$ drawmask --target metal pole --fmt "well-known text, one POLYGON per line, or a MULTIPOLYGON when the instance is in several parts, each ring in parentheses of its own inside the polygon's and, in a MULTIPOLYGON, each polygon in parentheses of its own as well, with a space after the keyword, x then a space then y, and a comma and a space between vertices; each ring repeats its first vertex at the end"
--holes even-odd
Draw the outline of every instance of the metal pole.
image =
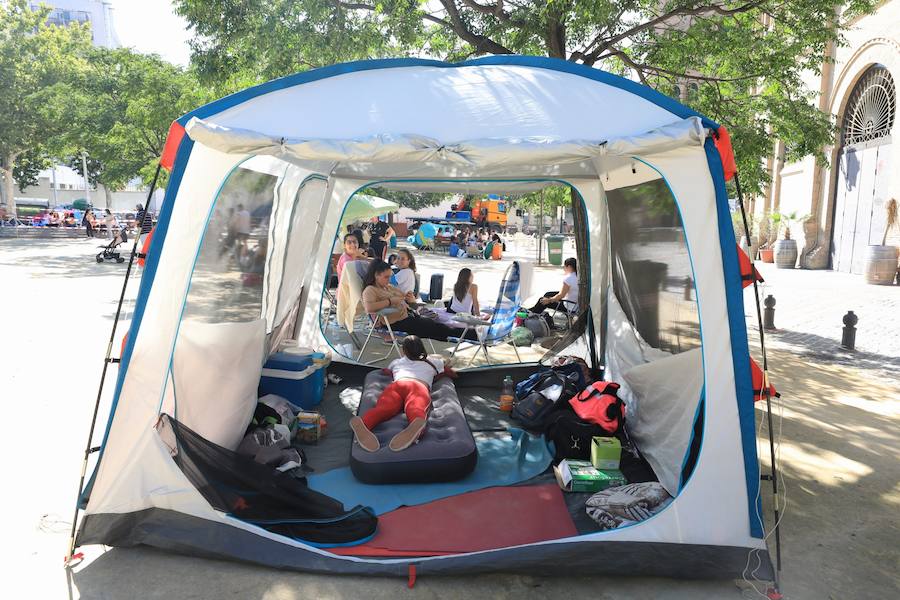
MULTIPOLYGON (((139 232, 134 238, 133 248, 131 253, 112 326, 105 357, 98 391, 84 454, 77 494, 75 511, 73 516, 68 549, 65 559, 67 565, 72 560, 75 546, 75 540, 80 499, 83 490, 89 456, 95 451, 101 450, 100 446, 93 449, 91 446, 104 385, 108 368, 111 363, 119 364, 120 358, 111 358, 117 326, 122 309, 128 282, 132 269, 134 261, 138 254, 138 244, 140 237, 139 232)), ((151 184, 147 200, 148 204, 156 186, 161 169, 159 164, 151 184)))
MULTIPOLYGON (((775 523, 774 527, 776 552, 775 586, 779 587, 779 573, 781 569, 780 516, 778 497, 777 468, 773 432, 771 399, 768 374, 768 368, 763 319, 759 296, 757 278, 752 276, 763 364, 763 392, 766 402, 766 410, 770 455, 771 473, 770 477, 774 502, 774 509, 775 523)), ((749 226, 745 210, 743 197, 738 175, 736 172, 734 176, 746 239, 751 241, 749 226)), ((753 259, 751 256, 751 268, 753 259)))
POLYGON ((544 190, 542 189, 540 193, 540 211, 538 233, 538 248, 537 246, 538 254, 538 265, 541 265, 542 261, 542 244, 543 240, 544 196, 544 190))
POLYGON ((86 201, 88 206, 91 206, 89 184, 89 179, 86 161, 86 152, 81 153, 83 171, 85 186, 85 195, 86 201))

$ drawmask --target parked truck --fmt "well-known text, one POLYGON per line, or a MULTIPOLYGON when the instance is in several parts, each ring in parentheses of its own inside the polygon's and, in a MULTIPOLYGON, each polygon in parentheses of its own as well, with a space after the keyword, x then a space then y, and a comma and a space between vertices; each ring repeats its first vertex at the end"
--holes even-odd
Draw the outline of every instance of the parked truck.
POLYGON ((462 220, 475 222, 480 227, 488 227, 494 231, 505 231, 508 223, 508 218, 507 214, 508 202, 500 196, 490 193, 487 197, 481 198, 473 196, 466 196, 459 202, 451 206, 451 210, 446 213, 446 220, 462 220))

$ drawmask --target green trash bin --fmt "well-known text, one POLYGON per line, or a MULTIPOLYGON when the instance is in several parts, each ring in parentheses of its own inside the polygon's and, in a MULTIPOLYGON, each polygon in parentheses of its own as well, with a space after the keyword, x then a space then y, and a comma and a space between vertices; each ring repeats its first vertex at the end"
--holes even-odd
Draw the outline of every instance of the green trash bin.
POLYGON ((561 266, 563 261, 562 260, 564 236, 546 236, 545 239, 547 247, 548 259, 549 263, 556 266, 561 266))

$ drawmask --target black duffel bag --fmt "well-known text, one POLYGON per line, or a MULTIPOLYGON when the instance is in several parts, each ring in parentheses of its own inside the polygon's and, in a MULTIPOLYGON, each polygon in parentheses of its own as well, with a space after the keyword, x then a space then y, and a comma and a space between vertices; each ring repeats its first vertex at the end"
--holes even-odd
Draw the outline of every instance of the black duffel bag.
POLYGON ((592 438, 598 436, 609 436, 602 427, 583 420, 567 405, 550 414, 546 424, 546 437, 548 441, 552 441, 555 447, 554 464, 564 459, 571 459, 590 460, 592 438))
POLYGON ((579 392, 578 377, 574 374, 566 376, 552 370, 540 372, 537 380, 523 398, 518 399, 513 408, 511 416, 525 428, 534 431, 543 431, 546 427, 546 421, 552 412, 559 406, 566 405, 569 399, 579 392))

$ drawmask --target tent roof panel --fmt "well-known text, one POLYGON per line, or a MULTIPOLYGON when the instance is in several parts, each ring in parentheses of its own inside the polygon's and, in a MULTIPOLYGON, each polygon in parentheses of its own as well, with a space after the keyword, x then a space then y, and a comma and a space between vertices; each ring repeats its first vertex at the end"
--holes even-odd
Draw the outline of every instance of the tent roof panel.
POLYGON ((338 139, 350 139, 379 134, 415 133, 448 142, 485 137, 486 130, 493 137, 551 137, 557 139, 609 139, 646 131, 698 113, 644 86, 599 70, 559 60, 536 57, 492 57, 456 64, 410 59, 368 61, 336 65, 283 78, 235 94, 195 110, 179 120, 183 125, 193 116, 213 119, 220 125, 262 131, 277 131, 286 137, 338 139))

